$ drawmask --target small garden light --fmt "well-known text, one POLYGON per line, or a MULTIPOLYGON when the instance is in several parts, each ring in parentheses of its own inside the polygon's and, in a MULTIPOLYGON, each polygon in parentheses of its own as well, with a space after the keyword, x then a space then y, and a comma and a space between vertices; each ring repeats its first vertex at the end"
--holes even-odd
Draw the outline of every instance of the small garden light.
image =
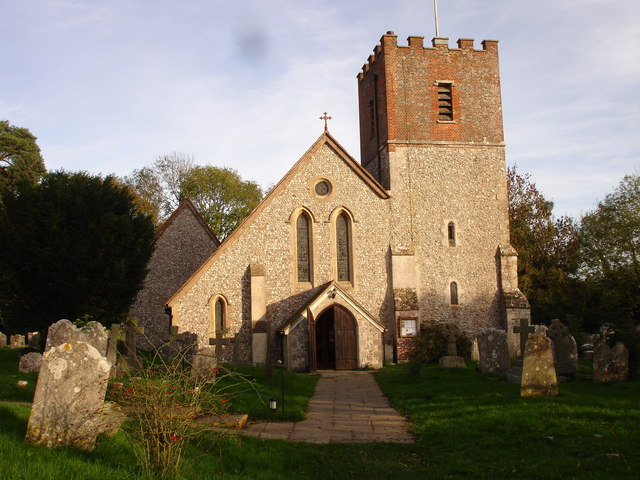
POLYGON ((277 409, 277 402, 275 397, 270 397, 269 400, 269 407, 270 409, 274 414, 277 409))

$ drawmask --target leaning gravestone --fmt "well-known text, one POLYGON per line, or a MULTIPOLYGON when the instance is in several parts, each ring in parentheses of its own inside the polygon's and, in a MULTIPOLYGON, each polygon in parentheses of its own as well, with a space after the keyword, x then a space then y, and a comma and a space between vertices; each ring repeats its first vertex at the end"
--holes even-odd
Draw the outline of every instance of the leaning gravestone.
POLYGON ((507 339, 507 334, 505 331, 493 328, 487 328, 478 335, 478 348, 480 356, 480 371, 484 374, 501 374, 506 372, 510 367, 509 349, 507 339))
POLYGON ((530 335, 526 343, 523 366, 521 388, 521 396, 555 396, 559 393, 551 346, 551 340, 547 337, 535 334, 530 335))
POLYGON ((4 347, 7 346, 7 338, 5 334, 0 332, 0 347, 4 347))
POLYGON ((24 346, 25 344, 25 336, 16 334, 17 335, 11 335, 9 339, 9 345, 14 346, 24 346))
POLYGON ((104 327, 98 322, 92 321, 81 327, 76 327, 73 323, 66 319, 62 319, 51 325, 48 330, 45 348, 45 352, 49 351, 52 347, 75 341, 90 343, 102 356, 106 356, 108 341, 108 334, 104 327))
POLYGON ((463 334, 456 325, 450 324, 443 325, 443 333, 447 341, 447 355, 440 358, 439 363, 440 367, 445 368, 465 368, 465 363, 463 357, 458 356, 457 351, 457 339, 463 334))
POLYGON ((43 356, 41 353, 35 352, 30 352, 20 357, 18 371, 22 373, 38 373, 41 367, 43 356))
POLYGON ((627 379, 629 367, 629 354, 628 350, 621 342, 617 342, 615 346, 611 348, 605 343, 598 344, 593 353, 593 361, 594 379, 598 382, 615 382, 624 381, 627 379))
POLYGON ((26 440, 31 443, 49 447, 58 446, 74 446, 81 449, 90 450, 94 448, 111 365, 97 349, 85 342, 75 341, 52 347, 43 355, 43 362, 37 384, 27 430, 26 440))
POLYGON ((578 351, 576 341, 570 333, 568 328, 559 319, 553 319, 547 331, 546 335, 551 338, 556 372, 557 376, 573 376, 577 373, 578 367, 578 351))

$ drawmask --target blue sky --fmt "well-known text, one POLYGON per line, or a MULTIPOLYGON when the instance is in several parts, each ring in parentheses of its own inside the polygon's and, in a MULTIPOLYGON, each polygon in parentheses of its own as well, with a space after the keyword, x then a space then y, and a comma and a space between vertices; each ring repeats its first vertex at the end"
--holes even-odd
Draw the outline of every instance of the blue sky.
MULTIPOLYGON (((197 163, 234 167, 244 177, 266 186, 276 183, 318 137, 324 127, 319 118, 325 110, 331 115, 330 132, 359 160, 356 75, 383 33, 392 29, 404 45, 409 35, 424 35, 426 45, 435 34, 432 0, 285 0, 256 1, 180 0, 0 0, 0 29, 3 33, 0 84, 0 117, 37 135, 48 169, 81 170, 123 176, 154 161, 161 154, 176 152, 192 155, 197 163)), ((439 0, 440 35, 448 37, 452 47, 458 38, 474 38, 478 49, 483 38, 499 40, 507 162, 532 175, 541 191, 556 203, 555 214, 577 216, 594 207, 627 173, 640 173, 640 2, 633 0, 439 0)))

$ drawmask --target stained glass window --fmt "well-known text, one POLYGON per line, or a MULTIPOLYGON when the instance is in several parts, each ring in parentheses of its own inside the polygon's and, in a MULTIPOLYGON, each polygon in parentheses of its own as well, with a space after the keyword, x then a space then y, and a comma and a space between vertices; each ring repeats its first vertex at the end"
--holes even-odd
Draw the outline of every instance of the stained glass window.
POLYGON ((337 273, 338 281, 351 281, 350 251, 350 242, 349 221, 345 213, 341 213, 336 219, 337 261, 337 273))
POLYGON ((298 282, 311 282, 311 258, 309 218, 303 213, 298 216, 296 224, 297 256, 297 272, 298 282))

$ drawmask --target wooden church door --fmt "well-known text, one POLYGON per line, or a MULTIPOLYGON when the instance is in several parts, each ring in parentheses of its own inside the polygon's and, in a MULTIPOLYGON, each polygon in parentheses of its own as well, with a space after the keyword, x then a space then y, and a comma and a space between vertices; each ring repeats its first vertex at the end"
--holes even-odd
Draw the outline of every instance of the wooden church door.
POLYGON ((319 315, 315 324, 315 361, 317 369, 331 369, 344 370, 357 368, 357 346, 356 323, 352 315, 342 307, 334 305, 319 315))

